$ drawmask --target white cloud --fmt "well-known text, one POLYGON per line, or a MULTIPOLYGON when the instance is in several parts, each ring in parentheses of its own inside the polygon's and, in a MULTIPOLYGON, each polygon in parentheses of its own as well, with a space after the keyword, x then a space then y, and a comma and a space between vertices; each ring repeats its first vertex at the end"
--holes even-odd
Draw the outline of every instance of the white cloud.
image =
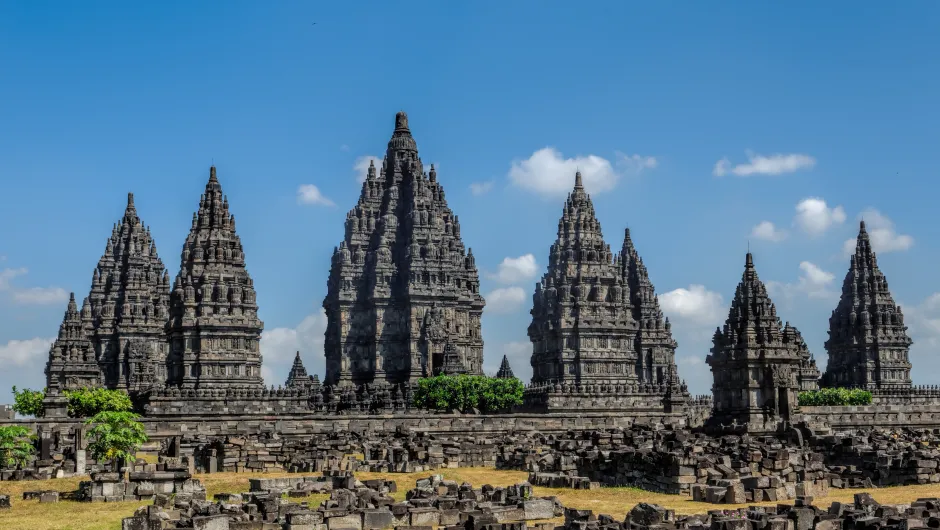
POLYGON ((0 364, 17 366, 21 367, 41 361, 45 361, 48 355, 51 346, 55 339, 53 338, 34 338, 25 340, 10 340, 4 345, 0 345, 0 364))
MULTIPOLYGON (((938 372, 936 362, 935 350, 940 346, 940 291, 927 297, 924 301, 917 305, 900 304, 905 318, 905 323, 909 328, 909 333, 914 342, 911 351, 911 360, 915 367, 921 369, 917 372, 929 377, 938 372), (927 363, 931 366, 923 366, 927 363)), ((921 380, 916 382, 922 384, 926 382, 921 380)), ((936 382, 936 377, 933 377, 933 382, 936 382)))
MULTIPOLYGON (((897 233, 893 222, 874 208, 868 208, 860 216, 865 222, 873 250, 878 253, 887 253, 907 250, 913 246, 914 240, 912 236, 897 233)), ((843 249, 846 255, 854 254, 858 238, 853 238, 845 241, 843 249)))
POLYGON ((714 325, 720 322, 724 308, 723 300, 720 294, 708 290, 702 285, 695 284, 685 288, 679 288, 662 294, 658 297, 663 310, 670 318, 676 318, 685 319, 698 324, 705 324, 714 325))
POLYGON ((537 273, 538 267, 534 255, 530 253, 516 258, 508 257, 504 258, 498 267, 497 273, 487 275, 492 279, 504 284, 510 284, 533 278, 537 273))
POLYGON ((521 287, 513 286, 514 287, 499 288, 492 291, 485 295, 486 305, 486 310, 496 313, 510 313, 519 310, 523 305, 526 299, 526 292, 521 287))
POLYGON ((585 189, 590 193, 597 194, 612 190, 624 173, 638 173, 655 167, 659 164, 654 157, 632 155, 616 152, 616 166, 608 160, 597 155, 577 156, 573 158, 564 158, 561 152, 552 147, 546 147, 536 151, 527 159, 513 161, 508 175, 511 182, 517 187, 546 196, 563 196, 573 188, 575 172, 580 171, 585 189))
POLYGON ((752 228, 751 236, 757 239, 775 242, 781 241, 787 237, 787 233, 785 230, 777 228, 771 221, 763 221, 752 228))
POLYGON ((354 172, 355 170, 357 182, 360 184, 366 180, 369 166, 370 166, 370 162, 375 164, 377 175, 382 165, 382 158, 380 157, 369 155, 361 156, 356 159, 353 166, 354 172))
POLYGON ((263 331, 260 346, 263 359, 262 374, 267 385, 282 385, 286 380, 296 352, 299 350, 307 372, 311 375, 317 374, 322 380, 324 376, 325 362, 323 345, 327 321, 325 312, 322 308, 319 312, 307 316, 294 328, 281 327, 263 331))
POLYGON ((13 295, 14 300, 20 304, 33 305, 42 305, 55 304, 67 301, 70 294, 63 289, 58 287, 48 287, 44 288, 36 287, 14 290, 13 295))
POLYGON ((617 165, 623 169, 630 170, 634 172, 640 172, 646 169, 655 169, 658 165, 658 161, 655 157, 649 156, 644 156, 637 154, 628 155, 618 151, 616 152, 617 160, 617 165))
POLYGON ((483 195, 487 193, 492 189, 494 185, 494 181, 486 181, 484 182, 479 182, 471 183, 469 187, 473 195, 478 196, 483 195))
POLYGON ((63 289, 59 287, 42 287, 18 288, 12 284, 14 278, 21 276, 25 276, 28 272, 27 268, 7 269, 0 270, 0 291, 8 291, 11 295, 14 302, 26 305, 43 305, 59 303, 68 300, 68 293, 63 289))
POLYGON ((733 166, 728 158, 723 158, 716 163, 713 169, 714 176, 723 176, 729 173, 739 176, 762 175, 777 175, 794 172, 803 169, 812 168, 816 162, 815 158, 804 154, 774 154, 768 156, 747 152, 748 162, 733 166))
POLYGON ((809 235, 816 236, 820 235, 834 225, 843 223, 846 219, 846 215, 842 206, 838 206, 831 208, 827 205, 826 201, 821 198, 815 197, 812 197, 801 200, 796 206, 796 215, 793 222, 809 235))
POLYGON ((802 261, 799 265, 801 274, 796 284, 775 282, 771 281, 765 282, 772 297, 783 297, 789 300, 799 294, 804 294, 810 298, 834 300, 838 298, 839 292, 831 289, 835 275, 808 261, 802 261))
POLYGON ((28 270, 24 268, 13 269, 7 268, 0 271, 0 291, 11 289, 11 283, 14 278, 27 274, 28 270))
POLYGON ((676 362, 678 366, 683 366, 691 368, 689 369, 695 368, 701 366, 705 364, 704 358, 697 356, 681 356, 676 358, 676 362))
POLYGON ((310 184, 303 184, 298 187, 297 194, 297 198, 298 204, 307 204, 329 206, 334 206, 334 203, 323 195, 316 185, 310 184))

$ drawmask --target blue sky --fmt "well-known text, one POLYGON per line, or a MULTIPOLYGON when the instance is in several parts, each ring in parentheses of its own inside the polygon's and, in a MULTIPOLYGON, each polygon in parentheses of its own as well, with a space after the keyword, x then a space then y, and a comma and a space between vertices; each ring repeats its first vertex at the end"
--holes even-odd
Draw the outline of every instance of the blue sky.
POLYGON ((629 226, 679 340, 679 371, 695 393, 709 392, 711 378, 704 360, 713 328, 723 322, 750 243, 761 278, 769 283, 781 316, 802 330, 822 369, 827 325, 849 261, 842 249, 865 211, 882 267, 911 327, 915 383, 940 384, 934 352, 940 343, 940 290, 936 214, 940 72, 940 6, 931 2, 902 2, 880 9, 848 2, 725 3, 532 2, 348 3, 206 1, 153 3, 13 1, 0 3, 0 358, 0 397, 13 385, 41 387, 49 342, 56 334, 70 290, 84 297, 113 222, 120 219, 129 190, 172 275, 178 270, 180 250, 213 161, 236 216, 266 329, 263 350, 269 383, 283 383, 295 349, 300 349, 308 369, 323 374, 321 305, 332 249, 342 239, 344 216, 358 198, 361 157, 382 156, 398 110, 407 110, 423 161, 436 164, 450 205, 460 217, 464 242, 474 250, 488 303, 483 322, 486 368, 495 371, 504 352, 518 375, 529 377, 527 331, 533 283, 543 272, 574 167, 581 167, 609 244, 619 250, 623 229, 629 226))

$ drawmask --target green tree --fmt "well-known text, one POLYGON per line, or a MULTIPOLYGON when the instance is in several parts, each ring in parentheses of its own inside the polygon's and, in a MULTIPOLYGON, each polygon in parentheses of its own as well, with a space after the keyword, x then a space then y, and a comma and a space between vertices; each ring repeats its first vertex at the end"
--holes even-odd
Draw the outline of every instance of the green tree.
POLYGON ((872 400, 872 392, 861 389, 835 388, 821 388, 823 389, 812 391, 803 391, 798 394, 798 402, 800 406, 858 406, 871 404, 872 400))
POLYGON ((88 450, 91 456, 97 460, 114 462, 116 470, 120 469, 120 465, 132 459, 142 444, 148 441, 146 431, 137 414, 126 411, 103 411, 86 421, 86 425, 94 425, 89 434, 92 441, 88 446, 88 450))
POLYGON ((85 418, 92 417, 102 412, 129 412, 133 410, 133 405, 127 393, 121 390, 110 390, 102 388, 86 389, 88 388, 65 392, 68 399, 68 413, 69 417, 85 418))
POLYGON ((18 466, 25 466, 31 459, 35 451, 33 440, 35 437, 28 428, 21 426, 5 426, 0 428, 0 468, 7 469, 14 468, 18 466))
POLYGON ((40 391, 28 389, 18 390, 16 386, 13 386, 14 402, 13 407, 13 411, 23 416, 44 417, 44 412, 43 401, 45 397, 45 390, 40 391))
POLYGON ((507 412, 515 405, 521 404, 524 386, 517 378, 505 379, 482 376, 464 375, 449 376, 442 375, 419 380, 413 400, 416 407, 442 411, 456 410, 466 412, 477 409, 485 413, 507 412))

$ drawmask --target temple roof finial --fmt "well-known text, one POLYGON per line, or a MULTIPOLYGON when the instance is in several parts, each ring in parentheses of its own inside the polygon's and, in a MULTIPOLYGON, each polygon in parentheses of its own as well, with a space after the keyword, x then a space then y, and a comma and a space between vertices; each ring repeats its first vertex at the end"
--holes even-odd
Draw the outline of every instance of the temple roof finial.
POLYGON ((576 173, 575 188, 576 189, 583 189, 582 175, 579 169, 576 173))
POLYGON ((213 164, 210 168, 210 182, 217 182, 218 180, 216 174, 216 168, 213 164))
POLYGON ((402 110, 396 114, 395 123, 395 127, 396 131, 400 130, 409 131, 408 117, 406 112, 402 110))

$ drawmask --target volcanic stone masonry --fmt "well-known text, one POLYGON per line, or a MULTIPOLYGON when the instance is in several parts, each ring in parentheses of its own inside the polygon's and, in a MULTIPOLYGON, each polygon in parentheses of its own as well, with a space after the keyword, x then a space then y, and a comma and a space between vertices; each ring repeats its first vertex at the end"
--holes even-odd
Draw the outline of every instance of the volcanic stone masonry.
POLYGON ((167 364, 169 368, 168 385, 196 389, 233 388, 262 388, 260 342, 263 323, 259 319, 253 283, 246 268, 242 244, 235 230, 235 217, 229 213, 228 199, 224 196, 213 165, 198 211, 193 216, 191 230, 183 246, 180 269, 170 296, 170 317, 167 326, 167 339, 170 346, 167 364))
POLYGON ((426 174, 404 112, 399 112, 380 172, 371 163, 357 205, 347 214, 344 239, 334 251, 328 282, 328 292, 323 303, 328 321, 325 339, 326 373, 324 382, 329 385, 413 382, 420 378, 447 372, 482 374, 483 343, 480 325, 485 302, 479 291, 479 278, 472 252, 464 249, 458 219, 448 206, 434 166, 426 174))
POLYGON ((735 293, 724 328, 715 330, 711 352, 706 359, 713 373, 714 410, 709 422, 714 426, 728 424, 745 425, 750 432, 775 431, 781 420, 789 422, 798 409, 797 394, 801 389, 813 389, 819 373, 799 332, 788 323, 782 325, 764 284, 759 278, 755 269, 752 254, 747 252, 744 273, 735 293))
MULTIPOLYGON (((305 371, 299 351, 283 389, 262 388, 260 338, 263 328, 241 241, 213 166, 181 253, 181 266, 171 291, 168 273, 129 193, 121 223, 115 224, 81 307, 72 295, 46 365, 46 417, 66 416, 65 391, 88 386, 126 389, 148 415, 184 422, 193 418, 258 417, 273 415, 413 414, 412 385, 421 377, 439 374, 482 374, 483 344, 480 319, 485 304, 473 255, 462 243, 459 220, 449 206, 433 165, 426 174, 405 113, 400 111, 380 169, 370 165, 356 206, 347 213, 343 242, 334 250, 324 305, 327 317, 325 340, 326 373, 323 382, 305 371)), ((545 275, 535 287, 530 328, 533 375, 518 413, 557 413, 561 419, 586 412, 613 416, 628 413, 633 419, 658 417, 672 425, 699 426, 707 408, 714 406, 711 428, 768 432, 782 422, 798 421, 797 392, 819 388, 819 371, 798 329, 780 322, 749 257, 724 329, 717 329, 708 362, 714 374, 713 400, 690 397, 675 367, 676 342, 628 228, 616 256, 606 242, 580 174, 575 174, 575 186, 564 205, 545 275)), ((877 410, 856 410, 867 421, 890 426, 903 417, 927 426, 940 411, 940 391, 911 385, 908 351, 911 344, 900 308, 894 303, 862 222, 839 304, 830 319, 829 362, 822 383, 826 386, 860 386, 871 390, 877 410)), ((844 426, 859 422, 834 409, 822 415, 844 426)), ((512 376, 506 357, 497 375, 512 376)))
POLYGON ((578 172, 558 224, 557 240, 551 247, 547 272, 536 286, 528 334, 532 343, 533 388, 527 393, 527 406, 550 409, 661 407, 667 394, 679 403, 687 400, 688 394, 679 382, 674 359, 676 344, 672 337, 670 323, 663 315, 645 267, 634 247, 627 229, 620 254, 614 256, 604 238, 590 198, 583 186, 581 173, 578 172), (634 396, 618 403, 605 400, 604 396, 634 396), (583 398, 597 392, 597 398, 583 398))
POLYGON ((880 270, 863 220, 857 238, 855 253, 850 258, 850 267, 845 277, 840 300, 830 319, 829 339, 825 345, 830 359, 822 382, 827 386, 843 386, 873 389, 901 389, 911 387, 909 352, 912 341, 908 335, 900 307, 895 304, 884 275, 880 270))
POLYGON ((103 255, 94 271, 90 293, 84 300, 80 315, 74 310, 75 302, 72 295, 63 325, 63 331, 51 350, 47 372, 47 387, 63 391, 86 387, 102 386, 123 389, 136 393, 163 384, 166 379, 166 347, 164 333, 168 312, 169 290, 169 276, 159 256, 148 226, 144 226, 137 214, 133 194, 129 193, 125 212, 120 224, 114 224, 103 255), (87 346, 86 341, 92 345, 90 362, 76 351, 87 346))

